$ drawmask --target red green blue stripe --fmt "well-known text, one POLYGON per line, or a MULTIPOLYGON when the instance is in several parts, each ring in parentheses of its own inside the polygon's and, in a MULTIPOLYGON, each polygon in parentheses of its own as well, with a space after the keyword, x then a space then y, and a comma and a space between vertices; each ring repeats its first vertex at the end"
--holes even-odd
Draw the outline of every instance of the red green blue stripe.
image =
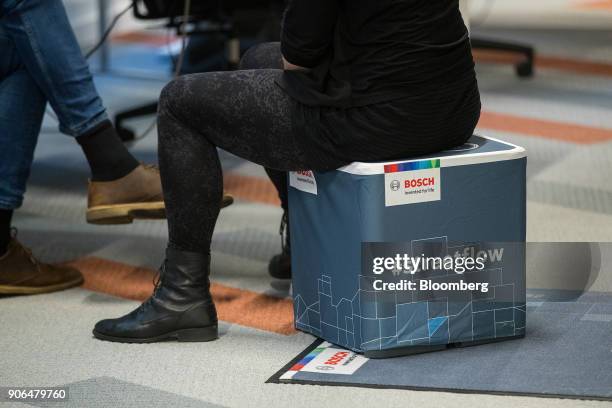
POLYGON ((310 353, 297 363, 293 366, 291 368, 289 371, 299 371, 319 354, 326 349, 324 348, 317 348, 313 350, 310 353))
POLYGON ((409 171, 429 169, 436 168, 440 168, 440 159, 435 159, 433 160, 427 160, 411 162, 407 162, 387 165, 384 166, 385 173, 391 173, 409 171))

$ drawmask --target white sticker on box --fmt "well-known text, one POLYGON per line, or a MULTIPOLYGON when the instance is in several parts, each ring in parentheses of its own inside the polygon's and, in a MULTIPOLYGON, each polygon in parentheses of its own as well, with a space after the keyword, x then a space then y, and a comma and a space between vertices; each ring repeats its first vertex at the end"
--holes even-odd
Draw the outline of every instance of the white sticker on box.
POLYGON ((335 348, 326 348, 299 370, 304 372, 314 372, 324 374, 339 374, 350 375, 355 373, 368 359, 361 355, 351 351, 335 348))
POLYGON ((440 160, 426 160, 426 161, 402 163, 385 166, 385 206, 394 206, 436 201, 441 200, 441 183, 440 160))
POLYGON ((290 172, 289 179, 290 186, 291 186, 301 191, 317 195, 317 185, 315 176, 313 172, 309 170, 305 171, 294 171, 290 172))

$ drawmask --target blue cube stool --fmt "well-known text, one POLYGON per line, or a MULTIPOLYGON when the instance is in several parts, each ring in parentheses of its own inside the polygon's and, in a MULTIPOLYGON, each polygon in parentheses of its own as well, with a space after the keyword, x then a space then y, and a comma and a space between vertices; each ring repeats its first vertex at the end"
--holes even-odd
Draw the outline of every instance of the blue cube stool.
POLYGON ((524 245, 526 232, 526 154, 523 148, 499 140, 475 135, 463 146, 433 155, 389 163, 355 163, 331 172, 291 172, 289 178, 289 195, 295 328, 373 358, 381 358, 476 344, 521 337, 525 335, 525 306, 526 302, 524 245), (380 276, 371 273, 369 264, 375 254, 393 250, 414 256, 465 256, 480 254, 487 260, 485 268, 459 274, 455 271, 428 269, 412 274, 400 269, 380 276), (397 282, 418 279, 434 282, 486 282, 489 291, 416 289, 380 290, 381 278, 397 282))

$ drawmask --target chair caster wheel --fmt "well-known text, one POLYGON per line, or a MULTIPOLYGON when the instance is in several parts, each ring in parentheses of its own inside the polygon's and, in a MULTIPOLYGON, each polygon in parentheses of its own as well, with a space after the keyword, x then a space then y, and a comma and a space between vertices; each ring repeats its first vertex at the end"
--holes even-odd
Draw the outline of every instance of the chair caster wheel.
POLYGON ((135 141, 136 136, 134 132, 126 128, 122 127, 117 127, 116 129, 117 133, 122 141, 125 142, 135 141))
POLYGON ((530 61, 526 61, 521 63, 516 66, 516 72, 519 77, 524 78, 528 78, 533 77, 534 71, 533 63, 530 61))

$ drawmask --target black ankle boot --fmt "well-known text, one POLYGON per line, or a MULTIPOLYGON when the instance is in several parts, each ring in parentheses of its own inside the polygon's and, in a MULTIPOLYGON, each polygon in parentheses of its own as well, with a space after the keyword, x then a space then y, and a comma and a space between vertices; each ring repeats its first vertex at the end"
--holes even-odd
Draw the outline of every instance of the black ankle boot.
POLYGON ((268 269, 271 276, 277 279, 291 279, 292 275, 291 266, 290 231, 289 233, 288 215, 286 211, 285 211, 282 218, 279 232, 281 236, 282 253, 276 255, 270 260, 268 269))
POLYGON ((174 250, 169 248, 166 252, 166 259, 160 269, 160 275, 153 295, 134 311, 120 318, 102 320, 96 324, 92 334, 97 338, 103 340, 130 343, 148 343, 168 340, 187 341, 210 341, 218 338, 217 317, 216 310, 210 292, 209 274, 210 270, 210 256, 197 253, 174 250))

